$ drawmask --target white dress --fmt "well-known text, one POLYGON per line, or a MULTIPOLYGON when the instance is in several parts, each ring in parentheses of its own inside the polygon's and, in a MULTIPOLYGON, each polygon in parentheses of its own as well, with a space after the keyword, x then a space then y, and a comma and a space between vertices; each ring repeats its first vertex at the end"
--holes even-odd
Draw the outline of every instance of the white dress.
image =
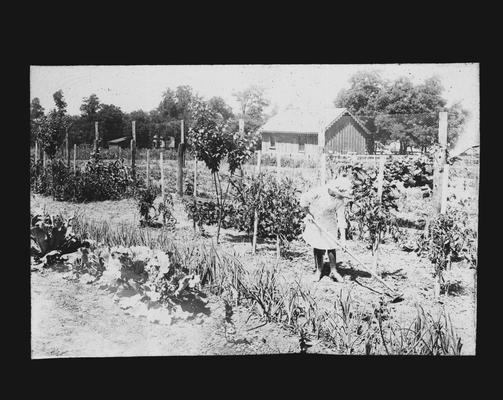
MULTIPOLYGON (((344 206, 344 198, 331 196, 328 192, 328 188, 335 189, 339 189, 336 181, 333 180, 320 187, 314 188, 305 193, 301 196, 300 203, 301 207, 308 207, 317 224, 321 226, 324 230, 329 232, 333 237, 337 238, 338 228, 338 219, 337 210, 344 206)), ((336 248, 334 241, 327 237, 327 235, 312 222, 305 220, 306 225, 303 234, 303 238, 308 244, 317 249, 327 250, 336 248)))

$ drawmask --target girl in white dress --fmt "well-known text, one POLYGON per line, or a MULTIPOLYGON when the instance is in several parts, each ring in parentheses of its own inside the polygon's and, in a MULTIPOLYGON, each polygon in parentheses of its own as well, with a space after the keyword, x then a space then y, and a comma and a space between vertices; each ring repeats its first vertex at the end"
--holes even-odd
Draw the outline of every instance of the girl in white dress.
POLYGON ((315 260, 315 281, 319 281, 323 276, 323 260, 325 252, 327 251, 330 263, 330 277, 342 283, 343 279, 336 269, 336 257, 335 244, 313 221, 313 220, 326 231, 336 238, 338 233, 338 227, 346 227, 344 212, 345 204, 345 199, 350 197, 351 187, 351 182, 346 174, 339 174, 338 178, 330 181, 323 185, 312 189, 302 195, 300 201, 300 205, 305 208, 307 215, 305 221, 305 229, 303 235, 303 239, 312 246, 315 260))

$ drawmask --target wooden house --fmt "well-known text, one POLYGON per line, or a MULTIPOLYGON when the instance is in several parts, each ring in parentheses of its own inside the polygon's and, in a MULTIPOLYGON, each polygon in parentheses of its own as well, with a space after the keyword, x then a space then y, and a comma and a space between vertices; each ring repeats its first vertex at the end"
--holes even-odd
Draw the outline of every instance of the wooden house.
POLYGON ((309 112, 298 109, 289 109, 276 115, 260 128, 263 152, 278 152, 285 154, 303 153, 313 155, 323 152, 338 154, 367 154, 370 133, 361 122, 345 108, 326 109, 316 112, 309 112))

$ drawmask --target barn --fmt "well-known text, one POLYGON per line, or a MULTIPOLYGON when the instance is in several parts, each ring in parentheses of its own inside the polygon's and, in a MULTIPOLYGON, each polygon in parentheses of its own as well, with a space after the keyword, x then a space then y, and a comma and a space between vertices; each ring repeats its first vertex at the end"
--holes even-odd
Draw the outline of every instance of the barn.
POLYGON ((260 131, 262 139, 262 151, 267 152, 272 151, 287 154, 303 153, 313 155, 318 154, 322 151, 337 154, 367 154, 371 135, 362 123, 345 108, 333 108, 314 112, 297 109, 289 109, 272 117, 268 122, 261 127, 260 131))

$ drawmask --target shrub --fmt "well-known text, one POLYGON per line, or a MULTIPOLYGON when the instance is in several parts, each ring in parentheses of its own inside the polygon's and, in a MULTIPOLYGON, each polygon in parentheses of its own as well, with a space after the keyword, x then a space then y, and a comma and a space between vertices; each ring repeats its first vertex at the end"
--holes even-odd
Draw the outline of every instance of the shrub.
MULTIPOLYGON (((135 193, 136 187, 130 173, 130 168, 126 166, 122 159, 110 162, 105 162, 96 157, 92 157, 86 164, 83 170, 77 170, 75 174, 60 160, 54 160, 44 169, 39 162, 31 167, 31 187, 34 192, 54 197, 56 200, 81 202, 86 201, 116 200, 135 193)), ((139 187, 142 183, 140 179, 137 183, 139 187)))
POLYGON ((421 234, 418 241, 417 250, 418 254, 427 257, 434 266, 434 277, 438 278, 436 293, 437 298, 443 281, 443 272, 450 267, 451 262, 465 260, 475 268, 477 261, 477 236, 475 230, 467 225, 469 220, 467 211, 462 210, 450 209, 445 213, 436 215, 429 223, 427 230, 421 234))
POLYGON ((392 235, 396 239, 399 233, 396 219, 391 210, 398 210, 397 200, 396 185, 385 178, 383 181, 383 187, 381 200, 377 198, 377 170, 370 168, 366 169, 360 166, 356 166, 352 168, 353 178, 353 199, 349 201, 346 210, 348 220, 355 223, 350 229, 357 230, 359 238, 367 240, 368 246, 374 253, 387 233, 392 235))
POLYGON ((264 174, 260 174, 246 179, 236 185, 236 200, 238 204, 235 225, 236 229, 252 234, 255 209, 258 214, 258 224, 257 235, 262 238, 278 238, 281 244, 291 241, 299 236, 302 232, 305 214, 298 201, 298 190, 291 179, 285 178, 278 182, 275 178, 264 174))

